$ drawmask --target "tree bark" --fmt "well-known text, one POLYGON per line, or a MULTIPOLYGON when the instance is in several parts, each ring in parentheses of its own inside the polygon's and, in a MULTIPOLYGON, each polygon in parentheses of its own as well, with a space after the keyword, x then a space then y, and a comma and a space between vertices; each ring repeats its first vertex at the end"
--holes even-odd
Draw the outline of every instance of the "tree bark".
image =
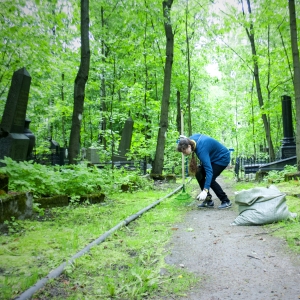
MULTIPOLYGON (((246 28, 246 30, 251 46, 252 56, 254 68, 253 74, 254 74, 255 81, 256 85, 257 95, 260 107, 261 108, 263 108, 264 104, 263 96, 262 94, 260 81, 260 77, 258 64, 256 48, 254 34, 254 28, 252 20, 250 23, 250 29, 246 28)), ((271 135, 270 125, 267 118, 267 115, 263 113, 262 118, 266 135, 267 145, 268 143, 269 151, 270 161, 274 161, 275 159, 275 154, 273 145, 271 135)), ((251 15, 251 9, 250 0, 247 0, 248 10, 251 15)))
POLYGON ((191 74, 190 55, 190 47, 189 40, 190 38, 188 34, 188 0, 186 5, 185 26, 186 39, 187 59, 187 65, 188 77, 187 96, 187 106, 188 114, 187 112, 188 124, 188 134, 186 135, 191 136, 192 134, 191 113, 191 88, 192 90, 191 81, 191 74))
POLYGON ((177 102, 176 100, 177 104, 177 108, 176 121, 176 123, 178 133, 178 137, 181 133, 181 102, 180 91, 177 90, 176 96, 177 102))
MULTIPOLYGON (((103 67, 102 72, 100 76, 100 119, 99 130, 100 128, 99 137, 99 143, 102 144, 104 149, 107 149, 107 144, 105 136, 107 127, 107 122, 106 115, 105 115, 107 111, 106 100, 106 78, 105 67, 103 67)), ((103 37, 101 40, 101 52, 102 56, 101 61, 102 59, 103 66, 105 66, 106 59, 107 55, 107 49, 103 37)), ((105 29, 104 9, 102 6, 101 8, 101 27, 104 32, 105 29)))
POLYGON ((299 52, 298 45, 296 16, 295 7, 295 0, 289 0, 289 8, 290 22, 291 44, 292 48, 293 66, 294 72, 293 81, 295 97, 296 115, 296 148, 297 164, 297 168, 300 172, 300 137, 300 122, 300 73, 299 52))
POLYGON ((174 0, 167 0, 163 2, 163 6, 164 26, 166 38, 166 56, 164 72, 164 80, 162 100, 161 105, 160 124, 157 141, 156 151, 155 158, 153 164, 153 168, 152 173, 157 175, 161 175, 163 170, 164 160, 164 155, 165 143, 168 126, 169 101, 170 97, 171 82, 172 66, 173 62, 174 42, 174 35, 172 29, 170 14, 172 4, 174 0))
POLYGON ((89 34, 89 0, 81 0, 81 60, 79 70, 76 77, 74 87, 74 105, 72 119, 72 124, 70 136, 69 149, 69 164, 75 164, 80 152, 80 137, 81 123, 83 116, 84 101, 85 91, 85 86, 88 79, 89 70, 90 64, 90 57, 89 34))

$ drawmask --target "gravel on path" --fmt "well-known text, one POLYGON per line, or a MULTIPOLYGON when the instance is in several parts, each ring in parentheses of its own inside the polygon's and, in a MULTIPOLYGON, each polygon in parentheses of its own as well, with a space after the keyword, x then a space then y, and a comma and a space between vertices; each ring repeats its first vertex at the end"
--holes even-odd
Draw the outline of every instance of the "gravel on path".
MULTIPOLYGON (((191 203, 195 208, 187 213, 184 222, 174 225, 179 228, 176 230, 168 247, 170 254, 166 258, 167 263, 183 268, 198 275, 201 279, 197 285, 193 287, 185 297, 170 296, 164 300, 178 299, 201 300, 222 300, 226 299, 235 300, 293 300, 300 299, 300 255, 291 252, 284 240, 271 236, 266 226, 234 226, 230 225, 238 215, 237 208, 234 202, 234 193, 230 183, 225 183, 220 176, 218 180, 233 203, 233 208, 222 210, 217 208, 220 203, 214 194, 215 208, 197 209, 198 200, 191 203)), ((199 192, 199 188, 192 193, 194 198, 199 192)))

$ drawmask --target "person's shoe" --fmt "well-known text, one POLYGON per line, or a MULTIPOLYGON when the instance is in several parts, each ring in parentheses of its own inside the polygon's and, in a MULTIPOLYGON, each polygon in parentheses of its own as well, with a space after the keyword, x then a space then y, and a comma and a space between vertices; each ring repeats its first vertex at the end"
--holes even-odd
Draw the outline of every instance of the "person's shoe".
POLYGON ((227 202, 222 202, 220 206, 219 205, 218 209, 223 209, 230 208, 232 205, 233 204, 229 201, 225 201, 227 202))
POLYGON ((198 208, 213 208, 214 206, 214 202, 211 200, 204 200, 199 206, 198 204, 198 208))

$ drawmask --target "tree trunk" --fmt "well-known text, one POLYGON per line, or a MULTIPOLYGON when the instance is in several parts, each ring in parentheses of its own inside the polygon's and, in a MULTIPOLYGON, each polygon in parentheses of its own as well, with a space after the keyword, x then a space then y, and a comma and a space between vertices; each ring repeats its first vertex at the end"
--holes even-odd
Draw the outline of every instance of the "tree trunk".
POLYGON ((180 95, 180 91, 177 90, 176 96, 177 102, 177 109, 176 120, 176 124, 178 133, 178 137, 181 133, 181 108, 180 97, 181 99, 180 95))
POLYGON ((81 60, 79 70, 76 77, 74 87, 74 105, 72 119, 72 123, 69 146, 69 164, 75 164, 80 152, 80 137, 81 121, 83 117, 84 100, 85 86, 88 79, 90 60, 89 33, 89 0, 81 0, 81 60))
POLYGON ((295 8, 295 0, 289 0, 289 7, 290 23, 291 41, 293 61, 294 74, 293 79, 295 97, 296 115, 296 148, 297 164, 297 168, 300 172, 300 137, 300 122, 300 70, 299 55, 299 51, 297 41, 298 41, 297 34, 297 28, 295 8))
POLYGON ((174 0, 167 0, 163 2, 163 8, 164 24, 166 39, 166 56, 164 72, 164 79, 163 92, 161 106, 160 122, 160 126, 158 134, 156 150, 155 158, 153 164, 153 168, 152 173, 157 175, 161 175, 163 170, 164 160, 164 156, 165 142, 168 126, 168 119, 169 105, 171 82, 172 66, 173 62, 174 40, 174 35, 172 29, 170 14, 172 4, 174 0))
MULTIPOLYGON (((105 67, 103 67, 102 70, 100 81, 101 81, 100 86, 100 121, 99 127, 100 131, 99 136, 99 143, 102 144, 104 149, 107 149, 106 140, 105 136, 107 127, 107 121, 105 113, 107 112, 106 99, 106 92, 105 67)), ((107 55, 107 51, 105 43, 103 37, 101 40, 101 52, 102 56, 101 61, 102 59, 103 66, 105 66, 106 57, 107 55)), ((104 9, 105 8, 101 7, 101 28, 105 31, 104 9)))
MULTIPOLYGON (((246 28, 246 30, 251 46, 253 63, 254 67, 254 76, 256 85, 257 95, 260 107, 261 108, 263 108, 264 104, 261 88, 259 71, 255 41, 254 36, 254 28, 252 20, 250 23, 250 29, 246 28)), ((269 123, 266 114, 262 114, 262 118, 266 135, 266 139, 268 144, 269 150, 270 161, 274 161, 275 159, 275 154, 271 136, 270 124, 269 123)), ((248 8, 249 13, 251 14, 251 9, 250 0, 247 0, 248 8)))
POLYGON ((185 29, 186 35, 186 41, 187 55, 188 77, 187 96, 187 107, 188 113, 187 111, 188 125, 188 130, 186 135, 191 136, 192 134, 191 114, 191 88, 192 90, 191 83, 191 75, 190 56, 190 47, 189 40, 190 38, 188 34, 188 2, 187 0, 186 9, 185 29))
MULTIPOLYGON (((62 115, 62 133, 63 147, 67 148, 67 142, 66 137, 65 124, 66 116, 65 118, 65 113, 63 110, 62 115)), ((61 92, 61 98, 63 105, 65 101, 64 94, 64 73, 62 73, 62 77, 61 92)))

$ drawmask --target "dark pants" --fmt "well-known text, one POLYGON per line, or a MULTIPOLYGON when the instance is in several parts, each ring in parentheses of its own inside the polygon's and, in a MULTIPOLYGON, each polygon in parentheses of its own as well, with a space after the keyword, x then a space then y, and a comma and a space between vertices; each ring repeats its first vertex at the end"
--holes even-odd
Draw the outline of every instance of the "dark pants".
MULTIPOLYGON (((221 202, 225 202, 229 200, 226 194, 221 187, 216 181, 216 179, 226 167, 227 166, 223 166, 212 163, 213 175, 210 187, 214 192, 221 202)), ((197 172, 195 176, 198 182, 201 189, 202 190, 203 190, 205 182, 206 173, 204 167, 199 167, 197 172)), ((207 195, 210 195, 209 191, 207 195)))

